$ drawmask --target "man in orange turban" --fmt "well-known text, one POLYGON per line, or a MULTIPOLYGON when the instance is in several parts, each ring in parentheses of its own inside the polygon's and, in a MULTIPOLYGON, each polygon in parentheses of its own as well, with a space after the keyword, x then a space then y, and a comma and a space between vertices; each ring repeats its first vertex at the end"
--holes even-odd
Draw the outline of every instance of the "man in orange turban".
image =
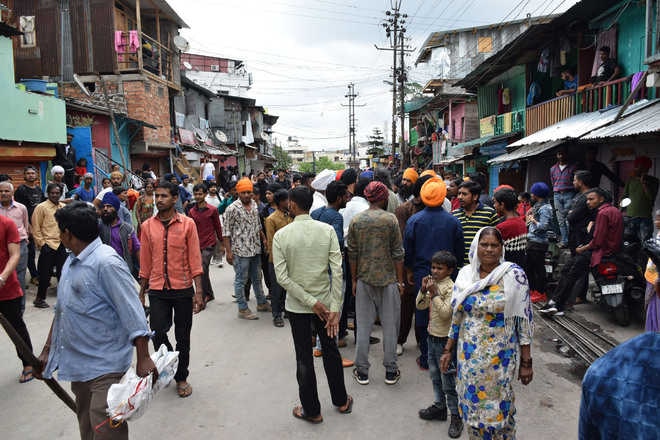
POLYGON ((252 182, 249 178, 245 177, 239 180, 236 184, 236 192, 240 194, 240 193, 247 192, 252 192, 253 190, 253 184, 252 182))

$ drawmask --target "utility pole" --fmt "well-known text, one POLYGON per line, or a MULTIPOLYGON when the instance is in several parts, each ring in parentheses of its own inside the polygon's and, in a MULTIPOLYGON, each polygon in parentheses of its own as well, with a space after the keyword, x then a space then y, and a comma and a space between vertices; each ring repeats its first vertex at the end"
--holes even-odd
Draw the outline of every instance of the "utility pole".
MULTIPOLYGON (((355 135, 356 137, 355 114, 355 99, 358 95, 355 91, 354 83, 350 83, 348 86, 348 93, 344 96, 349 99, 348 105, 341 105, 349 108, 349 151, 351 158, 349 162, 349 167, 357 168, 359 164, 357 159, 356 142, 355 135)), ((364 105, 360 105, 362 108, 364 105)))
POLYGON ((393 78, 392 103, 392 155, 396 156, 397 122, 397 112, 400 116, 401 136, 401 144, 402 164, 405 160, 404 135, 405 130, 404 125, 405 115, 403 105, 404 104, 406 75, 404 65, 404 57, 406 53, 414 51, 406 48, 404 35, 406 31, 404 26, 408 15, 400 12, 402 0, 391 0, 391 9, 385 12, 386 18, 381 25, 385 28, 387 38, 390 39, 390 47, 386 48, 381 48, 376 45, 376 49, 381 50, 392 51, 393 55, 392 78, 393 78), (400 101, 397 107, 397 98, 400 101))

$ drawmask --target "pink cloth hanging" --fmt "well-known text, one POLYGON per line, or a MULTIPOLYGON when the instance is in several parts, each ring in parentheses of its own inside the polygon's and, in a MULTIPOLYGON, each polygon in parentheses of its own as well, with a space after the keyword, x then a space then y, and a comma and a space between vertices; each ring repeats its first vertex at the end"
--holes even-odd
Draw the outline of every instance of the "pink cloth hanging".
POLYGON ((122 54, 124 53, 124 49, 123 32, 121 31, 115 31, 114 36, 114 43, 115 49, 117 53, 118 54, 117 59, 120 63, 124 61, 124 57, 122 54))
POLYGON ((128 52, 132 53, 136 53, 140 47, 140 43, 139 39, 138 32, 137 30, 131 30, 129 33, 129 45, 128 52))

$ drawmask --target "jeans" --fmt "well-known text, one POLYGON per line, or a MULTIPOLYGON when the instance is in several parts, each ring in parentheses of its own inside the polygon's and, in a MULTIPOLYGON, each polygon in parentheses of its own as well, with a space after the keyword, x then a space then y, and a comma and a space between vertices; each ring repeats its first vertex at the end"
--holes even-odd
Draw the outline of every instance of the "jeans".
POLYGON ((172 325, 172 314, 175 328, 176 349, 179 353, 179 359, 177 371, 174 378, 177 382, 186 380, 189 373, 188 369, 190 353, 190 339, 193 317, 193 288, 175 290, 149 291, 150 317, 150 327, 155 333, 153 339, 154 349, 158 350, 161 344, 165 345, 170 352, 174 350, 169 341, 167 334, 172 325))
POLYGON ((35 263, 36 253, 35 245, 33 239, 29 237, 28 244, 28 255, 27 266, 30 273, 31 277, 37 277, 38 279, 39 274, 35 263))
POLYGON ((202 264, 203 272, 201 282, 202 280, 202 294, 203 298, 213 298, 214 294, 209 274, 209 268, 211 260, 214 254, 215 249, 216 248, 212 247, 201 249, 202 260, 202 264))
POLYGON ((272 315, 273 319, 277 318, 281 318, 284 312, 285 308, 286 291, 281 287, 277 281, 275 273, 274 265, 271 261, 269 264, 269 271, 271 279, 271 299, 272 315))
POLYGON ((234 292, 238 305, 239 311, 247 309, 248 305, 245 296, 244 288, 248 278, 252 281, 252 287, 255 293, 259 305, 268 303, 263 292, 261 274, 261 259, 260 254, 250 257, 242 257, 234 255, 233 262, 233 266, 235 273, 234 288, 234 292))
POLYGON ((586 289, 588 281, 588 276, 590 264, 591 252, 588 251, 581 254, 575 254, 565 263, 561 271, 558 284, 552 296, 552 300, 556 303, 558 309, 563 310, 574 303, 576 297, 581 296, 586 289))
POLYGON ((124 373, 117 372, 117 373, 106 374, 86 382, 71 382, 71 389, 74 394, 76 399, 77 415, 81 440, 128 440, 129 436, 127 423, 122 423, 115 427, 108 423, 102 423, 107 421, 107 416, 106 412, 107 404, 107 396, 109 388, 113 384, 119 383, 124 373))
POLYGON ((61 243, 56 251, 46 244, 41 248, 38 262, 39 282, 36 299, 39 300, 45 300, 47 291, 49 286, 53 268, 56 268, 56 276, 59 281, 61 274, 62 267, 67 257, 67 253, 65 248, 61 243))
POLYGON ((457 360, 453 361, 454 368, 447 371, 447 373, 442 373, 439 365, 439 361, 448 338, 449 337, 437 337, 429 334, 428 339, 428 362, 430 377, 433 384, 434 396, 434 405, 439 408, 447 408, 452 415, 459 415, 458 408, 458 400, 455 383, 456 375, 455 365, 457 360))
POLYGON ((346 391, 341 357, 334 338, 328 337, 327 331, 324 327, 325 323, 320 320, 315 314, 310 313, 302 314, 288 311, 295 351, 297 368, 296 373, 299 391, 299 396, 305 415, 312 417, 320 415, 320 404, 318 396, 317 384, 311 347, 312 326, 320 338, 323 349, 322 354, 323 364, 330 391, 332 404, 339 407, 346 404, 348 397, 346 391))
POLYGON ((21 298, 21 313, 23 313, 25 309, 25 300, 27 293, 27 284, 25 280, 27 268, 28 260, 28 240, 21 240, 20 245, 20 258, 16 270, 17 275, 20 286, 23 291, 23 295, 21 298))
MULTIPOLYGON (((8 300, 0 301, 0 313, 5 316, 5 317, 14 328, 29 348, 32 350, 32 345, 28 330, 23 319, 23 314, 21 308, 21 300, 24 296, 8 300)), ((24 367, 29 365, 26 359, 21 359, 24 367)), ((17 354, 20 359, 20 355, 17 350, 17 354)))
POLYGON ((383 287, 372 286, 358 279, 356 293, 356 310, 357 330, 356 353, 355 365, 360 373, 367 375, 370 365, 368 358, 370 344, 369 340, 376 316, 380 317, 383 339, 384 360, 383 364, 387 372, 395 372, 397 368, 396 344, 400 322, 400 295, 396 282, 383 287))
POLYGON ((568 228, 567 215, 571 207, 572 201, 576 193, 572 191, 566 191, 564 192, 554 192, 554 206, 561 235, 561 243, 565 244, 568 243, 568 228))

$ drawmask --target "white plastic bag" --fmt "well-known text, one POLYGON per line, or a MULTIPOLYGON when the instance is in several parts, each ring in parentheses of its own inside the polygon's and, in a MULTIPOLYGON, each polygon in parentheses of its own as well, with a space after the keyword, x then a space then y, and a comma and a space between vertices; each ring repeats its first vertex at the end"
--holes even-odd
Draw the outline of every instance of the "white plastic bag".
POLYGON ((115 423, 138 418, 144 414, 155 393, 168 385, 173 378, 177 369, 179 352, 168 352, 165 346, 161 345, 158 351, 152 354, 151 357, 159 373, 159 377, 154 385, 152 374, 142 378, 138 377, 134 367, 130 368, 124 375, 119 383, 110 386, 107 397, 108 413, 110 420, 115 423))

